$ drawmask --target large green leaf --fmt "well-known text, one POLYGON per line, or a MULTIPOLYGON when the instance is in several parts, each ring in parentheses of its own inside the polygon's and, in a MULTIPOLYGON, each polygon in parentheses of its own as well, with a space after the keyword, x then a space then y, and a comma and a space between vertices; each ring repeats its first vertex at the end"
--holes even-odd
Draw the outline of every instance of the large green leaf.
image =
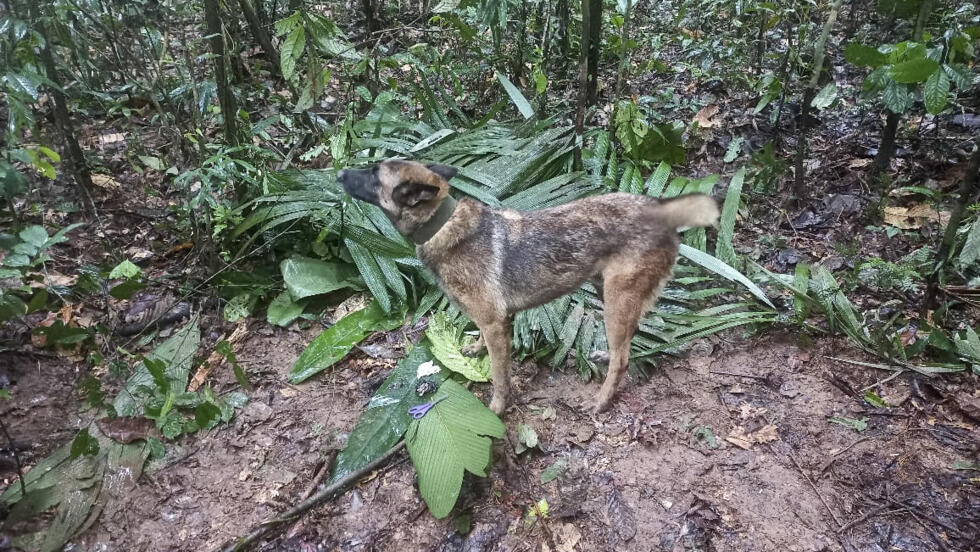
POLYGON ((961 267, 967 267, 980 259, 980 218, 972 223, 971 228, 969 232, 965 243, 959 255, 958 261, 961 267))
POLYGON ((460 352, 463 345, 460 330, 450 322, 446 313, 435 313, 430 317, 426 335, 430 342, 432 352, 442 365, 452 371, 460 374, 472 381, 483 382, 488 381, 491 367, 489 356, 485 354, 478 358, 470 358, 465 356, 460 352))
MULTIPOLYGON (((416 392, 418 365, 435 360, 432 354, 423 344, 413 348, 406 358, 402 359, 369 402, 350 436, 344 449, 337 455, 330 482, 336 482, 382 455, 398 442, 409 427, 412 419, 408 413, 409 409, 424 402, 434 400, 432 394, 420 398, 416 392)), ((428 377, 437 385, 441 384, 448 374, 444 369, 428 377)))
MULTIPOLYGON (((181 390, 186 389, 193 356, 200 344, 200 333, 196 317, 173 335, 146 355, 149 360, 162 362, 164 366, 164 375, 168 382, 168 388, 172 390, 181 390)), ((126 382, 124 388, 113 403, 117 414, 121 416, 134 416, 142 413, 143 403, 155 387, 153 376, 145 363, 141 362, 126 382)))
POLYGON ((736 260, 733 242, 734 228, 739 207, 746 169, 742 166, 732 178, 727 191, 721 215, 716 248, 716 256, 721 260, 732 265, 736 260))
POLYGON ((923 98, 925 106, 928 112, 932 114, 938 114, 944 110, 947 104, 951 84, 949 78, 943 69, 937 69, 934 73, 930 75, 923 86, 923 98))
POLYGON ((504 75, 498 72, 497 77, 499 81, 519 111, 525 119, 531 119, 534 115, 534 110, 526 98, 514 84, 504 75))
POLYGON ((846 60, 854 65, 868 67, 873 69, 881 66, 887 63, 888 59, 886 55, 880 52, 875 48, 858 43, 852 42, 846 48, 844 53, 846 60))
POLYGON ((315 338, 297 359, 288 375, 289 381, 294 384, 301 382, 329 367, 346 356, 353 347, 373 332, 394 329, 402 324, 404 317, 403 313, 386 313, 375 300, 364 308, 349 314, 315 338))
POLYGON ((419 477, 419 490, 432 515, 437 518, 443 518, 450 513, 457 500, 465 470, 484 478, 491 459, 491 437, 503 438, 505 430, 503 423, 471 393, 452 380, 447 379, 440 387, 435 398, 445 398, 433 406, 423 418, 413 421, 406 436, 406 443, 408 451, 419 477))
POLYGON ((719 259, 689 246, 685 244, 680 244, 680 254, 686 258, 715 273, 725 278, 744 285, 750 292, 770 307, 775 308, 763 290, 744 275, 719 259))
POLYGON ((888 72, 892 79, 899 83, 912 84, 926 81, 929 76, 941 68, 938 63, 928 58, 923 57, 908 60, 894 65, 890 68, 888 72))
POLYGON ((907 85, 893 81, 889 81, 885 87, 882 96, 882 100, 886 107, 894 113, 898 114, 902 114, 911 106, 911 102, 908 91, 907 85))
POLYGON ((267 311, 267 323, 285 327, 291 323, 302 314, 304 308, 304 304, 293 301, 288 291, 282 291, 269 305, 267 311))
POLYGON ((302 257, 295 257, 281 261, 279 266, 287 289, 294 300, 298 300, 305 297, 327 293, 345 288, 361 288, 357 279, 357 272, 351 265, 344 263, 333 263, 302 257))
POLYGON ((296 26, 289 34, 284 41, 280 53, 281 58, 280 62, 283 79, 291 80, 295 72, 296 63, 304 50, 306 42, 305 31, 302 26, 296 26))

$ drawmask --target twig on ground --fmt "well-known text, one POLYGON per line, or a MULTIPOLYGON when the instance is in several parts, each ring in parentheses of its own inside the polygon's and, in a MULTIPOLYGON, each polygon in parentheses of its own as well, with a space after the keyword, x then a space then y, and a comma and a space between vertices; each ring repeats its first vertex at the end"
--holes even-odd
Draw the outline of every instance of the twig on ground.
POLYGON ((0 417, 0 427, 6 439, 15 462, 22 499, 27 497, 27 493, 22 466, 18 452, 17 447, 7 429, 6 424, 3 423, 2 417, 0 417))
POLYGON ((849 450, 855 446, 869 439, 868 437, 862 437, 853 442, 837 452, 830 457, 824 464, 819 471, 819 475, 823 475, 830 467, 836 460, 840 455, 849 450))
MULTIPOLYGON (((834 521, 839 530, 843 525, 835 513, 831 508, 810 477, 806 473, 802 467, 798 462, 792 452, 787 451, 787 455, 791 460, 799 472, 808 483, 814 492, 834 521)), ((775 454, 775 450, 770 446, 770 450, 775 454)))
POLYGON ((886 512, 888 506, 882 506, 848 522, 838 530, 838 534, 842 534, 851 528, 871 518, 882 514, 886 515, 903 511, 903 509, 896 509, 886 512))
POLYGON ((258 526, 247 535, 222 549, 222 552, 238 552, 246 549, 272 530, 301 515, 345 490, 349 486, 368 473, 380 467, 405 447, 405 441, 401 440, 384 454, 355 472, 351 473, 335 483, 325 488, 279 515, 261 522, 258 526))
POLYGON ((759 376, 740 373, 729 372, 725 371, 709 371, 710 374, 730 376, 733 377, 749 378, 761 381, 768 381, 769 377, 765 376, 759 376))

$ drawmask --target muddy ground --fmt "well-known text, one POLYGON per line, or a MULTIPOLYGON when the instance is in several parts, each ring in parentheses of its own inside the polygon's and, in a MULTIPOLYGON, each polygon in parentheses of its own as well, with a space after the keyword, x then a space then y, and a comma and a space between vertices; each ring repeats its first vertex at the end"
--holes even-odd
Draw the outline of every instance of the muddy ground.
MULTIPOLYGON (((888 376, 826 357, 863 358, 837 339, 800 344, 798 335, 774 334, 750 339, 704 340, 685 358, 667 360, 647 382, 629 381, 611 412, 593 417, 586 408, 599 385, 528 363, 514 368, 519 401, 507 414, 508 440, 497 444, 491 477, 469 481, 451 518, 436 520, 428 514, 414 486, 414 470, 404 455, 263 544, 261 550, 331 550, 546 551, 596 550, 893 551, 977 550, 980 539, 980 481, 975 470, 954 469, 977 460, 978 432, 970 382, 951 379, 936 381, 902 375, 876 388, 891 408, 873 409, 860 400, 860 389, 888 376), (539 449, 514 454, 520 423, 532 425, 540 439, 539 449), (526 517, 530 506, 544 497, 549 503, 548 517, 532 522, 526 517), (828 422, 834 416, 868 420, 864 432, 828 422), (567 467, 556 480, 541 483, 541 472, 559 460, 567 467), (457 532, 470 518, 469 533, 457 532)), ((355 354, 332 371, 298 387, 285 383, 284 375, 316 331, 273 329, 256 320, 238 355, 257 384, 249 405, 229 424, 182 440, 151 466, 123 500, 108 504, 98 523, 70 546, 71 550, 182 551, 214 550, 268 517, 301 500, 332 451, 340 448, 372 393, 396 362, 355 354)), ((72 364, 49 363, 43 373, 24 374, 32 365, 25 356, 16 367, 12 406, 5 417, 14 436, 37 436, 25 459, 35 463, 47 449, 68 439, 82 419, 66 415, 59 382, 71 386, 72 364)), ((216 375, 218 390, 235 386, 230 372, 216 375)))

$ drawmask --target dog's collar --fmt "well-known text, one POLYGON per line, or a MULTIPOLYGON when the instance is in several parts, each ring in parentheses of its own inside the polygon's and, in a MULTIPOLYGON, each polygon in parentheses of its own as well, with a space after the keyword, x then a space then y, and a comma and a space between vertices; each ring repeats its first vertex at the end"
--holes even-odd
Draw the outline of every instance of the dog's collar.
POLYGON ((414 243, 419 245, 423 244, 433 237, 448 221, 453 214, 457 205, 457 201, 448 194, 431 218, 408 236, 414 243))

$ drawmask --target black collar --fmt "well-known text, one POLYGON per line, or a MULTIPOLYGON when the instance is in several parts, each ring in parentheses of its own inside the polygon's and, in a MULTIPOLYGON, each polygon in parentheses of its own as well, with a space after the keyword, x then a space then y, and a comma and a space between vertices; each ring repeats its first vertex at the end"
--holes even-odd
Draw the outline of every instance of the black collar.
POLYGON ((446 223, 452 217, 457 205, 457 201, 452 197, 447 195, 430 219, 423 224, 408 236, 414 243, 419 245, 423 244, 433 237, 446 223))

